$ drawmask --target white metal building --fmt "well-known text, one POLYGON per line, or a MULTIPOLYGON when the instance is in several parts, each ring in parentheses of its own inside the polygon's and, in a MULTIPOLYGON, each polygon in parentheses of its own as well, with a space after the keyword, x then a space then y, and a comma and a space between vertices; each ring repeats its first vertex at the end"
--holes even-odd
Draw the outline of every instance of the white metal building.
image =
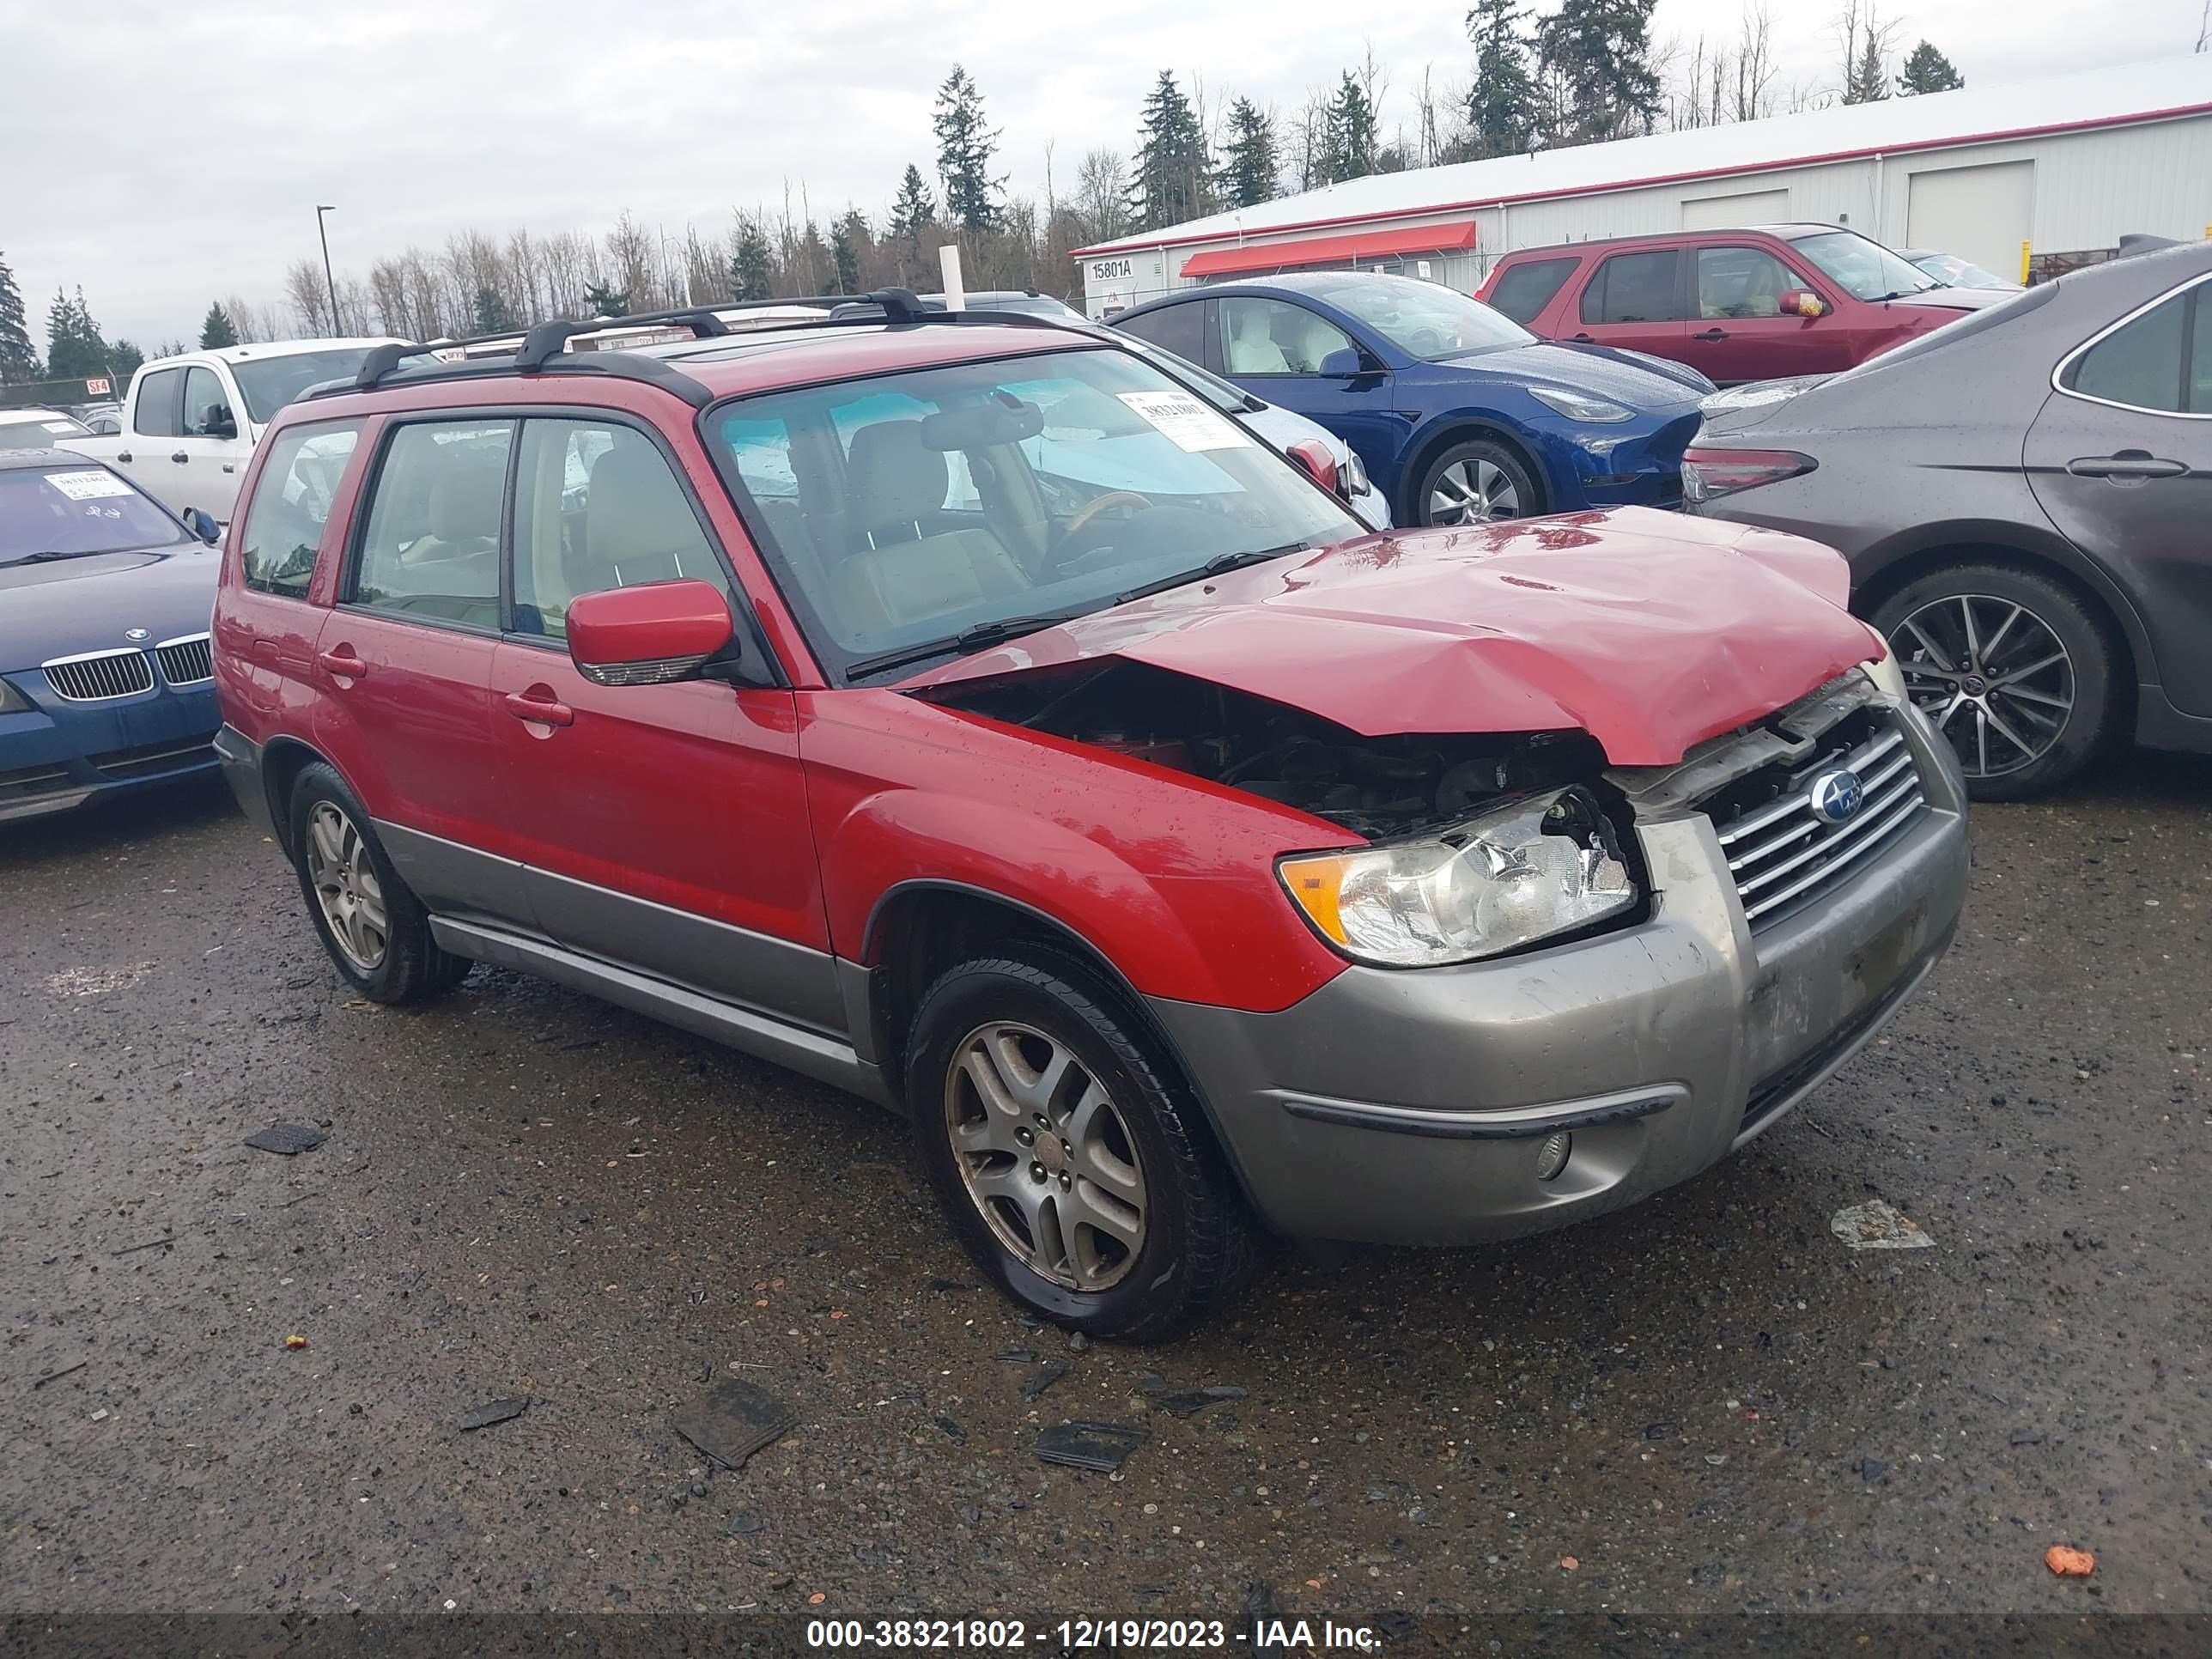
POLYGON ((1814 111, 1758 121, 1365 178, 1077 251, 1093 317, 1204 281, 1288 270, 1353 266, 1425 276, 1470 292, 1504 251, 1600 237, 1807 220, 1848 225, 1895 247, 1939 248, 2013 276, 2028 244, 2039 259, 2111 250, 2127 232, 2190 239, 2212 234, 2212 53, 2067 76, 1814 111))

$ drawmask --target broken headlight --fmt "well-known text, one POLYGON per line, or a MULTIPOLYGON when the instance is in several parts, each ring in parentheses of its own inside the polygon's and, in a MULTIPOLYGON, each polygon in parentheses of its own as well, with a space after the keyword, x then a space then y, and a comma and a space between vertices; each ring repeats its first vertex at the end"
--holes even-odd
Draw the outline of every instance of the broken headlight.
POLYGON ((1634 908, 1639 896, 1610 821, 1586 790, 1570 788, 1516 801, 1431 836, 1385 845, 1285 858, 1277 866, 1287 891, 1313 926, 1334 945, 1358 961, 1395 967, 1434 966, 1496 956, 1558 934, 1577 931, 1634 908))

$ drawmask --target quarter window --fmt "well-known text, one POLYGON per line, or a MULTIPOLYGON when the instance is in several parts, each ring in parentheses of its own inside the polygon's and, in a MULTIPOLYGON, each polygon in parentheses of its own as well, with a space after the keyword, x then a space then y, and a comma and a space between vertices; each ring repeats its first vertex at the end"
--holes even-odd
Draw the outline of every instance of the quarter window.
POLYGON ((1534 260, 1510 265, 1500 275, 1488 302, 1494 308, 1523 325, 1527 325, 1549 304, 1579 264, 1572 257, 1555 259, 1534 260))
POLYGON ((1316 374, 1323 360, 1334 351, 1352 349, 1352 342, 1342 331, 1305 307, 1279 301, 1241 297, 1220 300, 1224 372, 1233 377, 1316 374))
POLYGON ((1613 255, 1604 261, 1583 292, 1580 315, 1584 323, 1616 324, 1650 323, 1682 319, 1678 298, 1679 251, 1672 248, 1613 255))
POLYGON ((498 627, 499 546, 507 464, 514 437, 514 422, 411 422, 396 430, 384 453, 349 598, 360 605, 488 629, 498 627))
POLYGON ((291 427, 275 438, 240 533, 241 568, 246 586, 258 591, 295 598, 306 597, 337 489, 359 437, 359 422, 291 427))
POLYGON ((567 608, 576 597, 602 590, 684 578, 703 579, 729 592, 722 568, 678 479, 653 441, 632 428, 612 423, 544 419, 526 422, 516 485, 513 630, 523 635, 563 638, 567 608))
POLYGON ((179 436, 179 404, 184 371, 180 367, 148 372, 140 380, 133 409, 133 429, 138 435, 155 437, 179 436))
POLYGON ((2211 412, 2206 347, 2194 317, 2202 288, 2171 297, 2105 338, 2074 360, 2061 383, 2080 395, 2154 412, 2211 412), (2190 336, 2198 335, 2191 350, 2190 336))

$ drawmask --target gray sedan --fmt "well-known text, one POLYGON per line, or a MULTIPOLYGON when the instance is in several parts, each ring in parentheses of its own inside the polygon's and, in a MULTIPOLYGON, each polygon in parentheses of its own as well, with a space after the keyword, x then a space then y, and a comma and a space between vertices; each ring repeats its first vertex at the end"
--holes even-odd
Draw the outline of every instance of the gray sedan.
POLYGON ((1711 403, 1705 431, 1684 460, 1686 496, 1697 514, 1795 532, 1838 547, 1852 565, 1855 608, 1887 636, 1918 702, 1955 746, 1976 799, 2016 799, 2056 787, 2121 735, 2151 746, 2212 752, 2212 243, 2188 243, 2081 270, 1903 345, 1834 378, 1711 403))

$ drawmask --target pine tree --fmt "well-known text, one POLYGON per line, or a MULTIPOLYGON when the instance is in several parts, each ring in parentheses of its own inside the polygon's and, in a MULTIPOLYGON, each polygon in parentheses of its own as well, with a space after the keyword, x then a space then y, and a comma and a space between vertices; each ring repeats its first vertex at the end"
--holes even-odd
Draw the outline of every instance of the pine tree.
POLYGON ((1476 52, 1476 72, 1466 100, 1467 119, 1475 158, 1524 153, 1535 147, 1537 95, 1528 62, 1528 42, 1521 31, 1522 10, 1516 0, 1478 0, 1467 15, 1467 27, 1476 52))
POLYGON ((127 340, 119 338, 110 344, 108 354, 109 368, 114 392, 118 398, 131 377, 145 361, 144 354, 134 344, 127 340))
POLYGON ((72 301, 58 289, 49 312, 47 377, 55 380, 72 380, 109 375, 106 349, 96 324, 89 315, 81 287, 72 301))
POLYGON ((749 215, 740 215, 732 238, 731 281, 733 297, 739 301, 756 301, 769 298, 774 284, 773 252, 765 230, 757 218, 749 215))
POLYGON ((1841 101, 1847 106, 1884 100, 1890 96, 1888 75, 1878 38, 1871 31, 1865 35, 1857 57, 1848 71, 1841 101))
POLYGON ((488 283, 479 283, 475 289, 471 307, 473 325, 477 334, 489 335, 512 331, 517 325, 506 303, 495 289, 488 283))
POLYGON ((629 313, 630 300, 626 290, 614 288, 605 279, 594 279, 586 285, 584 295, 584 304, 592 316, 621 316, 629 313))
POLYGON ((1178 87, 1171 71, 1163 70, 1142 108, 1140 145, 1135 160, 1134 202, 1141 228, 1158 230, 1212 210, 1208 144, 1192 106, 1178 87))
POLYGON ((833 225, 830 247, 836 271, 836 293, 857 294, 863 291, 862 267, 865 254, 872 246, 872 230, 866 217, 857 208, 849 208, 833 225))
POLYGON ((27 332, 24 304, 12 270, 3 258, 0 258, 0 385, 23 383, 43 379, 43 369, 27 332))
POLYGON ((899 246, 899 276, 908 283, 917 281, 926 270, 923 242, 936 225, 936 205, 917 167, 908 164, 892 205, 888 228, 889 239, 899 246))
POLYGON ((988 169, 1000 135, 986 125, 981 91, 957 64, 938 92, 933 125, 939 146, 938 169, 944 188, 947 218, 962 231, 978 235, 997 229, 1003 213, 999 199, 1006 178, 993 179, 988 169))
POLYGON ((204 321, 199 338, 201 349, 213 349, 236 345, 239 342, 233 321, 219 301, 212 303, 204 321))
POLYGON ((1327 119, 1326 164, 1330 182, 1340 182, 1371 174, 1377 170, 1378 133, 1376 111, 1363 86, 1352 71, 1343 73, 1339 89, 1328 106, 1327 119))
POLYGON ((1898 79, 1897 90, 1901 96, 1960 89, 1966 84, 1948 58, 1924 39, 1907 56, 1898 79))
POLYGON ((1272 115, 1244 97, 1236 98, 1229 112, 1229 137, 1219 180, 1220 189, 1229 206, 1251 207, 1274 198, 1279 191, 1280 161, 1276 131, 1272 115))
POLYGON ((1606 142, 1651 131, 1661 106, 1661 83, 1650 58, 1650 19, 1656 0, 1565 0, 1559 10, 1538 24, 1537 44, 1540 69, 1561 90, 1557 131, 1545 136, 1553 143, 1565 144, 1606 142))

